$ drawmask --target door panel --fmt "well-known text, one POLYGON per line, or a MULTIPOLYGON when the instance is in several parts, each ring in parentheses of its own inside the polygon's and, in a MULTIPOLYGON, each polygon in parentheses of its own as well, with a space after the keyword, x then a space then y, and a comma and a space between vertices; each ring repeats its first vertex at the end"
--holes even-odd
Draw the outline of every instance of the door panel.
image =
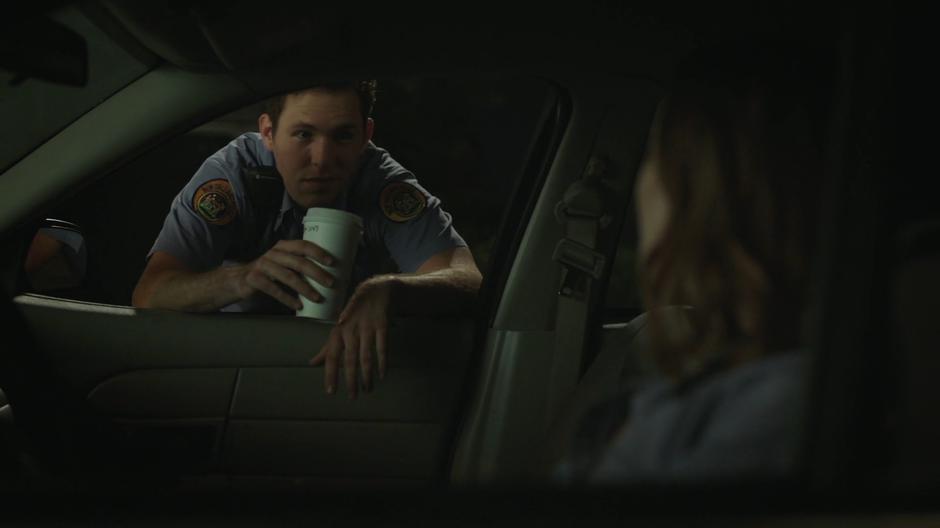
POLYGON ((137 454, 139 458, 130 462, 140 466, 147 467, 162 475, 207 475, 225 470, 220 464, 220 453, 226 422, 224 418, 219 418, 152 418, 140 419, 116 418, 114 422, 120 432, 123 451, 132 455, 137 454))
POLYGON ((446 442, 445 430, 453 418, 472 345, 473 322, 465 319, 404 319, 392 321, 388 334, 389 366, 385 381, 376 382, 372 393, 349 399, 341 371, 337 395, 325 395, 322 368, 307 365, 333 326, 301 318, 220 314, 194 314, 157 310, 142 310, 24 294, 14 299, 42 353, 48 356, 68 385, 86 396, 93 408, 117 421, 131 443, 151 455, 165 444, 176 469, 189 475, 253 477, 347 478, 365 481, 431 479, 439 474, 446 442))
POLYGON ((207 369, 197 368, 184 370, 174 369, 162 369, 128 372, 109 377, 88 392, 88 400, 95 409, 110 416, 144 416, 156 418, 224 418, 228 412, 238 369, 207 369))
POLYGON ((380 477, 431 478, 435 472, 441 448, 442 427, 435 424, 405 423, 379 423, 348 421, 237 420, 229 422, 223 454, 223 464, 233 474, 258 474, 297 475, 350 478, 380 477))
POLYGON ((385 381, 376 381, 372 394, 360 394, 356 401, 348 398, 341 372, 337 394, 331 396, 325 393, 323 387, 323 371, 319 368, 249 368, 241 369, 230 415, 233 419, 301 419, 426 422, 439 421, 447 417, 449 408, 453 406, 454 391, 448 385, 459 373, 448 374, 433 368, 393 366, 389 368, 385 381))

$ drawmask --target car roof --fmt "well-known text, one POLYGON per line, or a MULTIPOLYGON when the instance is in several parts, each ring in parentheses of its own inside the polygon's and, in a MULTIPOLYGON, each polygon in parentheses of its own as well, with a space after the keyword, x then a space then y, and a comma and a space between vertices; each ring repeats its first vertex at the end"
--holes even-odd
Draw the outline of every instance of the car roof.
POLYGON ((816 11, 813 16, 785 6, 724 9, 647 5, 633 6, 612 2, 583 3, 557 8, 536 8, 493 3, 472 3, 437 5, 403 5, 399 3, 351 4, 319 4, 295 2, 250 2, 243 0, 224 3, 164 0, 153 2, 105 2, 89 4, 89 10, 160 58, 183 69, 195 71, 233 71, 255 79, 267 74, 316 71, 325 76, 344 76, 375 72, 376 76, 427 71, 514 68, 589 69, 664 79, 677 58, 697 44, 735 36, 775 36, 811 40, 826 39, 837 32, 837 12, 816 11))

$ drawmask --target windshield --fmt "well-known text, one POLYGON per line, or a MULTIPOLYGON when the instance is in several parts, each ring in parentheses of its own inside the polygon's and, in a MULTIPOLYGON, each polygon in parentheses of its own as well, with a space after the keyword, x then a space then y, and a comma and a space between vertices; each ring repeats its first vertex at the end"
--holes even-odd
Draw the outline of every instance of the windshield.
POLYGON ((52 18, 81 35, 86 41, 88 53, 88 80, 85 86, 78 87, 62 85, 32 78, 22 79, 12 72, 0 68, 0 112, 8 126, 0 146, 0 170, 5 170, 61 130, 67 125, 149 70, 150 66, 128 53, 103 32, 78 8, 66 7, 51 14, 52 18))

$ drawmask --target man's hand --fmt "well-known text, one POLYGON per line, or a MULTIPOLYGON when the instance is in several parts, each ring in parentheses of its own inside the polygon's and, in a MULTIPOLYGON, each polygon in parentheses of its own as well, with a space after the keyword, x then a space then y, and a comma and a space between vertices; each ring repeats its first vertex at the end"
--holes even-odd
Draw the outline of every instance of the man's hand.
POLYGON ((387 365, 387 334, 389 315, 441 314, 462 314, 472 308, 482 277, 468 248, 458 247, 438 253, 426 260, 414 273, 381 275, 371 278, 361 284, 350 299, 325 344, 309 364, 314 366, 325 364, 325 378, 326 392, 336 393, 338 364, 342 363, 350 397, 354 398, 358 395, 357 370, 366 392, 372 391, 374 370, 378 373, 379 379, 384 379, 387 365))
POLYGON ((326 287, 333 287, 334 277, 310 260, 313 259, 324 265, 330 266, 334 260, 332 256, 314 243, 304 240, 281 240, 274 247, 247 266, 243 279, 238 286, 238 296, 242 299, 246 299, 258 292, 262 292, 274 298, 291 309, 300 310, 303 306, 299 298, 288 293, 278 283, 296 292, 314 302, 322 302, 322 296, 306 281, 305 277, 310 277, 326 287))
POLYGON ((374 370, 377 370, 379 380, 384 379, 387 364, 386 345, 389 306, 392 286, 392 279, 388 276, 380 276, 371 279, 361 284, 348 302, 326 342, 319 352, 310 362, 314 367, 325 363, 325 386, 327 393, 332 394, 336 392, 339 365, 342 360, 346 385, 350 398, 356 398, 359 387, 357 376, 357 369, 360 373, 363 389, 367 393, 372 391, 374 370))

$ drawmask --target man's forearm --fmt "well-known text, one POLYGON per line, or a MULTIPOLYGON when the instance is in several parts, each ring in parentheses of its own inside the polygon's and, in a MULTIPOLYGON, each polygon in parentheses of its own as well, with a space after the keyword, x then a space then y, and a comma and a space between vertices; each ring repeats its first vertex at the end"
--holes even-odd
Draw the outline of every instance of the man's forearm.
POLYGON ((134 294, 133 304, 137 307, 170 309, 197 312, 212 312, 240 300, 238 285, 244 271, 241 265, 230 267, 221 267, 208 272, 196 273, 183 270, 164 270, 146 283, 140 284, 134 294))
POLYGON ((370 283, 383 283, 389 286, 391 291, 389 311, 396 315, 414 315, 455 314, 466 313, 473 307, 481 281, 481 275, 476 269, 460 268, 448 268, 422 274, 395 274, 376 276, 363 283, 363 287, 369 287, 370 283))

